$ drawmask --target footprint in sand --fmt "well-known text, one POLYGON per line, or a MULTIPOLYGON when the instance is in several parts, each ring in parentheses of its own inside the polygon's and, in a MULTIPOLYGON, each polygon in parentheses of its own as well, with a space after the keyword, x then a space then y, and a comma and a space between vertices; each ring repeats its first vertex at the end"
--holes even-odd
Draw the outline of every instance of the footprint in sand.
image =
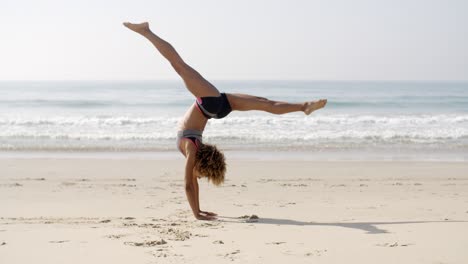
POLYGON ((133 221, 137 218, 131 217, 125 217, 122 219, 130 222, 125 222, 124 221, 123 226, 129 227, 127 226, 138 226, 138 224, 133 221))
POLYGON ((287 242, 270 242, 272 243, 267 243, 265 244, 269 244, 276 245, 284 244, 287 242))
POLYGON ((72 182, 62 182, 61 185, 66 186, 73 186, 77 184, 73 182, 72 182))
POLYGON ((69 242, 69 240, 60 240, 56 241, 49 241, 49 243, 62 243, 69 242))
POLYGON ((156 257, 165 257, 163 258, 167 257, 167 254, 166 253, 162 253, 160 254, 156 254, 158 255, 152 254, 156 257))
POLYGON ((82 178, 77 180, 79 182, 86 182, 90 181, 90 180, 86 178, 82 178))
POLYGON ((314 250, 313 252, 309 252, 304 255, 306 256, 320 256, 327 252, 326 248, 325 250, 314 250))
POLYGON ((44 181, 47 179, 43 178, 25 178, 22 180, 29 181, 44 181))
POLYGON ((336 187, 345 187, 348 185, 344 184, 335 184, 337 185, 332 185, 330 186, 331 188, 336 187))
POLYGON ((119 239, 125 236, 128 236, 124 234, 119 234, 121 235, 112 235, 104 236, 110 239, 119 239))
POLYGON ((189 231, 186 231, 173 228, 170 228, 162 230, 161 229, 160 233, 165 234, 171 237, 170 240, 181 241, 189 240, 192 235, 189 231))
POLYGON ((0 185, 0 186, 9 187, 22 187, 23 185, 19 183, 13 183, 9 184, 4 184, 0 185))
POLYGON ((6 242, 2 242, 0 245, 1 246, 3 246, 7 244, 6 242))
POLYGON ((235 251, 225 254, 224 257, 227 258, 229 257, 232 262, 235 258, 234 258, 236 254, 239 254, 240 252, 240 250, 235 250, 235 251))
POLYGON ((390 243, 376 244, 376 246, 387 247, 405 247, 413 244, 406 243, 408 244, 400 244, 397 242, 393 242, 395 243, 390 243))
POLYGON ((124 242, 125 246, 126 245, 141 247, 150 247, 167 244, 167 242, 163 239, 159 240, 148 241, 140 242, 124 242))

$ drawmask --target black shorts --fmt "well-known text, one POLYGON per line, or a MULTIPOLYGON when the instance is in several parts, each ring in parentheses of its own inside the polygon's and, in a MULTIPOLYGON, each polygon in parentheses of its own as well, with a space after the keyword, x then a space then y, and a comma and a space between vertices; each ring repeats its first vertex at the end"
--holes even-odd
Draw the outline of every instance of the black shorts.
POLYGON ((225 93, 221 93, 220 96, 216 97, 215 96, 201 97, 197 98, 196 103, 197 106, 204 116, 208 119, 212 118, 219 119, 226 117, 232 110, 232 109, 225 93))

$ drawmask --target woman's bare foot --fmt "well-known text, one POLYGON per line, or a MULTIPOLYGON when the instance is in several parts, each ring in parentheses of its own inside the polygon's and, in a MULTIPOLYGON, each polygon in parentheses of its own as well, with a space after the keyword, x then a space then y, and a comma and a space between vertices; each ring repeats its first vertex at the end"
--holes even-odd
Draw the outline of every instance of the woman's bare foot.
POLYGON ((123 25, 128 28, 138 33, 143 34, 150 31, 148 22, 138 23, 140 24, 135 24, 128 22, 124 22, 123 25))
POLYGON ((306 115, 310 115, 313 111, 323 108, 326 104, 327 103, 327 99, 322 99, 318 101, 305 102, 304 105, 303 110, 306 115))

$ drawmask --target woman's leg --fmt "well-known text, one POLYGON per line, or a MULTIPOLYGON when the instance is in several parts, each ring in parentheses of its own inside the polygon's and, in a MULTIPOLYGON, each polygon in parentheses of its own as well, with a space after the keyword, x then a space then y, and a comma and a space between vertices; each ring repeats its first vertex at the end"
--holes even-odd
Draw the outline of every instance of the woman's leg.
POLYGON ((134 24, 126 22, 123 24, 128 28, 140 34, 149 40, 157 49, 171 64, 175 70, 182 78, 187 88, 195 97, 214 96, 219 96, 219 91, 210 83, 202 77, 199 73, 184 62, 172 45, 159 37, 150 30, 147 22, 139 24, 134 24))
POLYGON ((270 99, 244 94, 227 94, 228 99, 231 106, 232 110, 243 111, 255 110, 264 111, 275 114, 283 114, 293 112, 301 111, 308 115, 314 111, 324 107, 327 102, 326 98, 318 101, 312 101, 300 103, 292 103, 269 100, 270 99))

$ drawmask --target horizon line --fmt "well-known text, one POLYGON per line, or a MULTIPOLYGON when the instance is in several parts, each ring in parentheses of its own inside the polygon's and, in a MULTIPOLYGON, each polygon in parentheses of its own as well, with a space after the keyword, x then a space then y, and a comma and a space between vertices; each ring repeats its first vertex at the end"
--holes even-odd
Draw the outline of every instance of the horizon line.
MULTIPOLYGON (((415 79, 342 79, 338 80, 328 79, 269 79, 265 78, 253 79, 244 79, 212 78, 211 81, 277 81, 318 82, 417 82, 421 83, 428 82, 439 82, 468 83, 468 79, 464 80, 448 79, 427 80, 415 79)), ((38 79, 22 80, 16 79, 4 80, 0 80, 0 82, 142 82, 165 81, 178 81, 182 82, 182 79, 175 78, 173 79, 38 79)))

